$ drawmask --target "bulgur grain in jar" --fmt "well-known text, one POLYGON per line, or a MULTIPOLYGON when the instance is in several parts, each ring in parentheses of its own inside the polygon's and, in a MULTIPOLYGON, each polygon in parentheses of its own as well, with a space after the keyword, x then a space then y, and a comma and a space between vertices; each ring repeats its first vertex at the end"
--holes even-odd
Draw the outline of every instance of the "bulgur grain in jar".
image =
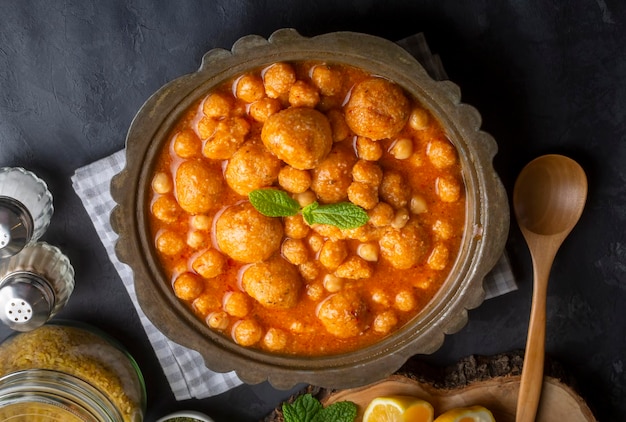
POLYGON ((8 338, 0 346, 0 420, 40 422, 60 421, 75 422, 81 421, 98 422, 141 422, 145 413, 146 399, 145 385, 140 370, 132 357, 112 339, 89 325, 62 322, 47 324, 32 331, 17 334, 8 338))

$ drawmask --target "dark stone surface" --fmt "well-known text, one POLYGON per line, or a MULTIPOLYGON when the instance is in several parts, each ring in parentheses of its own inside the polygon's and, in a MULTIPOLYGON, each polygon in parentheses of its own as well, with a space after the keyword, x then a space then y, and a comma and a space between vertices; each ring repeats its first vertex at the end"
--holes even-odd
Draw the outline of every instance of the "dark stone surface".
MULTIPOLYGON (((483 116, 483 128, 495 137, 501 149, 494 162, 510 194, 517 173, 530 159, 545 153, 563 153, 579 161, 589 174, 589 200, 580 222, 557 255, 549 289, 547 323, 547 352, 568 367, 577 378, 580 389, 603 421, 626 421, 626 179, 626 3, 609 0, 583 1, 486 1, 423 0, 351 1, 319 0, 270 2, 237 0, 162 2, 143 0, 110 0, 39 1, 3 0, 0 4, 0 166, 22 166, 32 170, 49 183, 57 210, 45 239, 66 251, 76 268, 77 287, 61 317, 90 321, 120 339, 137 359, 147 380, 149 399, 148 422, 165 412, 186 407, 204 411, 219 421, 253 421, 268 413, 288 392, 275 391, 267 385, 244 386, 212 399, 175 402, 123 287, 70 183, 73 170, 123 148, 126 130, 139 107, 161 85, 198 67, 203 53, 214 47, 230 48, 239 37, 252 33, 268 37, 276 28, 293 27, 306 36, 337 30, 361 31, 395 40, 423 31, 433 51, 440 55, 451 79, 461 86, 464 101, 476 106, 483 116)), ((447 338, 443 348, 425 360, 447 365, 470 354, 496 354, 524 347, 530 304, 532 271, 528 251, 516 226, 512 225, 508 248, 520 286, 519 291, 488 301, 470 314, 469 324, 460 332, 447 338)), ((2 327, 0 339, 10 333, 2 327)))

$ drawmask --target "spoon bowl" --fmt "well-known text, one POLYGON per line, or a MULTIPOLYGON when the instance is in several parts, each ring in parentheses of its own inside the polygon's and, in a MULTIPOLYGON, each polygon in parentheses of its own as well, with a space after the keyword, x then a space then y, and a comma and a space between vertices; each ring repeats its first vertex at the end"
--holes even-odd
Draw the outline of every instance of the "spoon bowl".
POLYGON ((515 183, 513 199, 513 206, 520 229, 529 247, 533 265, 533 292, 529 328, 517 406, 516 422, 533 422, 535 418, 542 388, 545 345, 547 284, 553 261, 560 246, 579 220, 585 205, 588 186, 585 172, 576 161, 564 156, 552 154, 539 157, 527 164, 522 170, 515 183))
POLYGON ((545 155, 534 160, 527 165, 519 175, 515 185, 513 201, 517 220, 520 227, 537 234, 548 236, 571 231, 581 214, 586 200, 587 182, 585 174, 581 167, 573 160, 561 155, 545 155))

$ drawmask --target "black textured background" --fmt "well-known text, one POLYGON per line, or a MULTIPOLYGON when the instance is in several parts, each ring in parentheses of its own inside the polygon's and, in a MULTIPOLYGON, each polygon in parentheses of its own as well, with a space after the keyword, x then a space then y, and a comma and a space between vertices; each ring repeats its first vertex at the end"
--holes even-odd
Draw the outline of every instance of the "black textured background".
MULTIPOLYGON (((239 37, 253 33, 267 37, 278 28, 291 27, 308 36, 336 30, 361 31, 394 40, 423 31, 433 51, 440 55, 451 79, 461 87, 464 101, 475 106, 483 116, 483 128, 495 137, 501 149, 494 162, 510 194, 517 173, 528 160, 545 153, 562 153, 577 159, 589 173, 589 201, 581 220, 556 257, 549 288, 547 353, 565 364, 576 377, 581 390, 601 421, 626 421, 626 203, 626 5, 621 0, 525 1, 388 0, 220 1, 79 0, 57 1, 0 0, 0 166, 22 166, 34 171, 48 182, 57 206, 50 229, 44 239, 61 247, 70 257, 76 269, 77 286, 62 316, 94 323, 120 339, 136 357, 147 380, 149 399, 148 422, 167 412, 185 407, 205 411, 219 421, 253 421, 267 413, 287 392, 274 391, 267 384, 244 386, 214 398, 176 404, 125 291, 69 181, 75 169, 123 148, 125 135, 133 116, 147 98, 166 82, 196 70, 205 51, 218 47, 229 49, 239 37)), ((527 249, 513 219, 508 247, 520 286, 519 291, 488 301, 470 313, 470 323, 459 333, 447 338, 443 348, 426 360, 444 365, 470 354, 494 354, 524 347, 530 302, 532 273, 527 249)), ((0 328, 0 339, 10 334, 6 328, 0 328)))

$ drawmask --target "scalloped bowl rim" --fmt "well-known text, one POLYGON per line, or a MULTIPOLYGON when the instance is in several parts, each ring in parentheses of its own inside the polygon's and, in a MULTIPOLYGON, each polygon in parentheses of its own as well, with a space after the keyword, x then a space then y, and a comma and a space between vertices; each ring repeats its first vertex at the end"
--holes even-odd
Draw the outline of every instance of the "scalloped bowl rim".
POLYGON ((277 388, 290 388, 302 382, 333 388, 347 388, 362 385, 393 373, 412 355, 433 353, 443 344, 444 336, 459 331, 467 322, 467 310, 479 306, 484 300, 483 279, 503 253, 509 227, 509 209, 505 190, 492 165, 498 146, 490 135, 480 130, 481 118, 474 108, 460 102, 460 89, 450 81, 434 81, 413 56, 391 41, 365 34, 349 32, 334 32, 310 38, 303 37, 291 28, 274 32, 267 40, 257 35, 244 36, 233 45, 232 50, 214 49, 205 54, 198 71, 178 78, 163 86, 146 101, 133 120, 126 141, 126 167, 112 179, 111 193, 117 204, 111 215, 111 223, 118 236, 115 252, 121 261, 130 265, 133 270, 138 301, 145 314, 163 334, 172 340, 201 354, 207 367, 218 372, 235 371, 244 382, 257 383, 268 380, 277 388), (246 70, 275 62, 304 59, 325 60, 357 66, 392 79, 423 103, 439 120, 457 149, 463 165, 467 193, 466 224, 462 250, 447 281, 422 313, 393 334, 372 346, 345 354, 315 357, 282 356, 240 346, 211 330, 177 299, 163 278, 145 220, 151 166, 162 145, 171 126, 187 107, 207 93, 210 88, 246 70))

